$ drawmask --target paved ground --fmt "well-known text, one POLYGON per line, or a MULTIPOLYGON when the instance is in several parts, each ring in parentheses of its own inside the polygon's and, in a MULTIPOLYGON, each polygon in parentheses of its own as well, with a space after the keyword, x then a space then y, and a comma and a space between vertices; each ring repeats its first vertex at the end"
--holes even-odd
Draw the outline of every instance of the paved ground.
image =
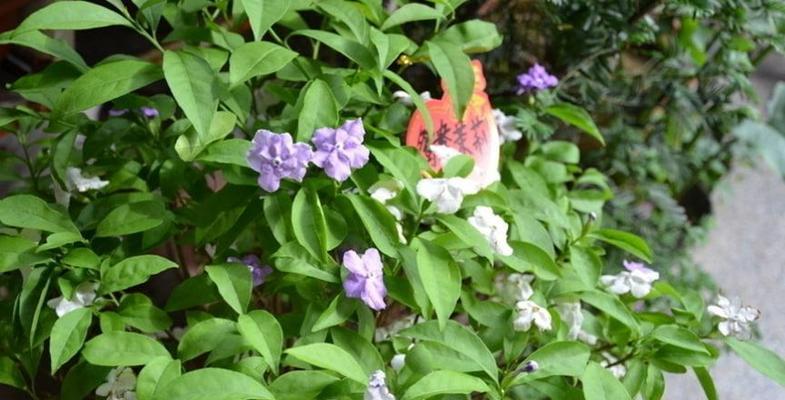
MULTIPOLYGON (((713 277, 726 295, 738 295, 745 303, 758 307, 762 312, 760 327, 763 344, 785 357, 785 296, 785 180, 764 166, 737 165, 721 186, 712 195, 714 210, 714 223, 705 245, 695 249, 694 257, 713 277)), ((785 400, 785 390, 748 367, 741 359, 732 354, 722 356, 712 371, 721 400, 785 400)), ((670 375, 665 398, 669 400, 696 400, 705 398, 694 375, 670 375)), ((767 99, 775 80, 785 80, 785 62, 781 58, 769 60, 762 68, 755 81, 762 98, 767 99)))

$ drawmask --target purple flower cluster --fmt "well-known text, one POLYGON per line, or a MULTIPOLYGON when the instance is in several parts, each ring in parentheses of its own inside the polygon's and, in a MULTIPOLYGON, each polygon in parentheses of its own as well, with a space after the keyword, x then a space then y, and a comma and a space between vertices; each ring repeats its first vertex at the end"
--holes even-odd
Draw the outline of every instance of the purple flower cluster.
POLYGON ((247 156, 247 160, 251 168, 259 173, 258 183, 264 191, 275 192, 280 186, 280 181, 285 178, 300 182, 305 175, 308 163, 311 162, 324 169, 326 174, 337 181, 344 182, 350 175, 352 170, 363 167, 369 160, 369 151, 363 144, 365 132, 361 119, 347 121, 339 128, 321 128, 316 130, 312 139, 316 149, 315 153, 306 143, 294 143, 290 133, 277 134, 266 130, 258 130, 252 142, 252 146, 247 156))
MULTIPOLYGON (((138 110, 147 118, 154 118, 159 116, 159 112, 156 108, 143 106, 138 110)), ((127 109, 109 109, 109 116, 116 117, 124 115, 130 111, 127 109)))
POLYGON ((558 83, 558 79, 554 76, 549 74, 544 67, 538 64, 534 64, 527 72, 518 76, 517 79, 519 85, 518 90, 518 95, 527 92, 547 89, 556 86, 558 83))
POLYGON ((383 268, 380 255, 377 249, 371 248, 361 255, 353 250, 346 251, 343 256, 343 266, 350 272, 342 284, 348 298, 358 298, 371 308, 378 311, 386 308, 385 299, 387 292, 383 279, 383 268))
POLYGON ((255 254, 248 254, 241 259, 236 257, 229 257, 226 261, 233 263, 238 263, 246 265, 251 272, 253 280, 253 286, 256 287, 262 285, 265 281, 266 277, 272 273, 273 271, 271 267, 266 265, 263 266, 260 259, 255 254))

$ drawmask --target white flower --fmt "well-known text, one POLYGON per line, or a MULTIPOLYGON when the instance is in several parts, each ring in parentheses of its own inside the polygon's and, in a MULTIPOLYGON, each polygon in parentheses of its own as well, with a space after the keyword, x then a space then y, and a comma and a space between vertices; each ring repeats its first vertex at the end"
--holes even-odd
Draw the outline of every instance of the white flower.
POLYGON ((607 352, 603 352, 602 355, 605 359, 600 364, 611 372, 613 376, 619 379, 623 378, 627 372, 626 366, 621 363, 615 364, 618 362, 618 358, 607 352))
POLYGON ((388 325, 384 327, 380 327, 375 330, 374 337, 375 342, 381 342, 387 340, 389 340, 399 332, 404 329, 411 327, 416 322, 417 316, 412 314, 406 316, 394 321, 388 325))
POLYGON ((398 180, 392 179, 393 180, 381 181, 376 183, 369 188, 370 197, 383 204, 394 217, 399 221, 403 218, 403 211, 395 205, 387 204, 388 202, 398 196, 403 187, 403 186, 398 180))
POLYGON ((644 298, 651 290, 653 282, 659 279, 659 273, 646 267, 641 263, 625 261, 624 266, 627 270, 615 275, 605 275, 600 278, 602 284, 606 286, 611 293, 620 294, 630 293, 637 298, 644 298))
POLYGON ((134 391, 136 384, 136 377, 132 369, 125 367, 119 367, 110 371, 106 378, 107 382, 98 387, 95 393, 99 396, 105 397, 109 400, 136 400, 136 395, 134 391))
POLYGON ((597 340, 595 336, 585 332, 582 328, 584 318, 580 302, 564 302, 557 305, 557 309, 563 321, 569 328, 567 336, 569 340, 580 340, 588 344, 592 345, 596 344, 597 340))
POLYGON ((366 400, 395 400, 395 396, 391 394, 385 381, 386 377, 385 372, 378 370, 372 373, 366 390, 363 399, 366 400))
POLYGON ((516 117, 506 115, 500 109, 493 109, 493 114, 498 130, 500 139, 502 143, 507 142, 512 142, 520 140, 523 136, 522 132, 518 130, 516 117))
POLYGON ((749 339, 751 336, 751 323, 757 320, 760 315, 760 311, 750 306, 742 306, 741 300, 737 297, 729 299, 719 294, 716 303, 707 307, 709 313, 722 319, 718 326, 719 331, 725 336, 733 336, 742 339, 749 339))
POLYGON ((455 177, 451 178, 440 178, 422 179, 417 183, 416 190, 419 195, 434 203, 439 213, 448 214, 453 214, 459 210, 465 195, 474 194, 479 191, 478 185, 464 178, 455 177))
POLYGON ((405 363, 406 354, 399 353, 394 355, 390 362, 391 367, 397 372, 398 372, 404 367, 405 363))
MULTIPOLYGON (((393 94, 393 98, 399 102, 407 106, 411 106, 415 104, 414 103, 411 96, 407 92, 403 91, 395 91, 393 94)), ((432 99, 431 95, 429 91, 421 92, 420 96, 424 102, 432 99)))
POLYGON ((109 184, 109 181, 104 181, 97 177, 87 177, 83 175, 81 169, 74 167, 69 167, 66 171, 66 186, 69 191, 76 189, 79 192, 85 192, 91 190, 98 190, 103 188, 109 184))
POLYGON ((468 222, 482 234, 495 252, 504 256, 509 256, 513 254, 513 250, 508 243, 507 236, 509 226, 502 218, 495 214, 491 208, 486 206, 479 206, 475 208, 473 216, 468 218, 468 222))
POLYGON ((530 300, 524 300, 516 303, 517 316, 513 322, 514 329, 517 331, 528 331, 531 327, 533 321, 539 330, 543 331, 551 329, 551 316, 547 309, 538 305, 530 300))
POLYGON ((512 273, 508 275, 501 274, 496 276, 495 283, 495 288, 502 301, 509 303, 513 303, 522 300, 528 300, 532 296, 534 292, 531 286, 534 276, 529 274, 512 273))
POLYGON ((71 300, 66 299, 61 296, 52 299, 47 302, 47 305, 51 308, 55 309, 56 314, 61 317, 72 311, 92 305, 96 297, 96 293, 95 292, 98 287, 98 284, 89 282, 84 282, 76 287, 71 300))

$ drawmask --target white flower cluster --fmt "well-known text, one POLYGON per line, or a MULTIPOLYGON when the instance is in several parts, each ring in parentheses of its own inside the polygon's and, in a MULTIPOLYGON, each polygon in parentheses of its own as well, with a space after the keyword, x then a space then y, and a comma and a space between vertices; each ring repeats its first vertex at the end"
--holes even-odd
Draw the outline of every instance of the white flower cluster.
POLYGON ((363 400, 395 400, 395 396, 390 391, 386 383, 386 376, 384 372, 379 370, 373 372, 369 380, 369 382, 363 397, 363 400))
POLYGON ((438 212, 444 214, 453 214, 459 210, 463 201, 464 196, 478 193, 480 188, 468 179, 459 177, 453 177, 451 178, 435 178, 423 179, 418 182, 416 188, 417 193, 424 198, 430 201, 435 205, 438 212))
POLYGON ((597 337, 584 331, 582 328, 584 317, 582 311, 581 303, 578 301, 573 302, 564 302, 556 305, 563 322, 569 327, 567 338, 571 340, 579 340, 591 345, 595 345, 597 341, 597 337))
POLYGON ((132 369, 125 367, 118 367, 110 371, 107 377, 107 381, 96 389, 95 393, 99 396, 104 397, 108 400, 136 400, 136 394, 134 390, 136 386, 136 377, 132 369))
POLYGON ((504 114, 504 112, 498 109, 493 109, 492 113, 495 119, 496 125, 498 130, 501 143, 510 142, 514 142, 520 140, 523 136, 522 132, 517 127, 517 121, 515 117, 504 114))
POLYGON ((760 311, 754 307, 748 306, 743 306, 740 299, 736 297, 731 300, 719 294, 716 303, 708 307, 708 312, 713 315, 719 317, 721 320, 718 325, 719 332, 725 336, 732 336, 744 340, 751 338, 751 324, 760 317, 760 311))
POLYGON ((625 260, 624 263, 625 270, 616 275, 603 275, 600 279, 601 283, 607 287, 610 292, 618 295, 630 293, 637 298, 643 298, 651 291, 653 282, 659 279, 659 273, 651 269, 647 268, 644 264, 625 260))
POLYGON ((475 208, 473 216, 468 218, 468 222, 482 234, 495 252, 503 256, 512 256, 513 250, 508 243, 508 231, 509 227, 505 220, 494 213, 490 207, 484 206, 479 206, 475 208))
MULTIPOLYGON (((401 221, 403 218, 403 211, 397 206, 392 204, 388 204, 391 200, 398 196, 403 187, 401 183, 397 180, 387 180, 378 182, 369 188, 369 193, 372 198, 384 205, 397 221, 401 221)), ((398 233, 400 242, 406 245, 407 241, 403 232, 403 227, 400 222, 396 222, 396 229, 398 233)))
POLYGON ((514 329, 518 331, 528 331, 534 324, 540 331, 550 330, 552 327, 552 320, 547 308, 541 306, 529 299, 535 294, 530 284, 534 277, 531 275, 514 273, 509 275, 505 278, 496 277, 496 290, 503 300, 507 301, 511 300, 515 302, 516 315, 513 324, 514 329))
POLYGON ((59 318, 72 311, 92 305, 96 298, 96 289, 98 288, 98 284, 90 282, 83 282, 75 288, 74 292, 71 299, 67 299, 62 296, 57 297, 50 300, 46 303, 49 307, 54 309, 59 318))

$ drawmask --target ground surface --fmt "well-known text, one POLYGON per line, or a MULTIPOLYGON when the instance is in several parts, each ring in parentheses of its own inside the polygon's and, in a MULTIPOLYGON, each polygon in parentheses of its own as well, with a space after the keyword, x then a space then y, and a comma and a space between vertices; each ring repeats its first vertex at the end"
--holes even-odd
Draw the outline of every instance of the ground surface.
MULTIPOLYGON (((706 243, 694 250, 694 259, 710 273, 725 294, 739 296, 744 302, 760 309, 762 314, 759 326, 762 333, 763 344, 785 357, 785 264, 785 180, 763 165, 756 166, 738 165, 712 196, 714 221, 706 243)), ((711 371, 721 400, 785 400, 785 390, 748 367, 741 359, 730 353, 722 356, 711 371)), ((693 374, 670 376, 665 396, 666 400, 696 400, 705 398, 693 374)), ((773 57, 764 64, 754 80, 762 99, 767 99, 775 81, 785 81, 785 60, 773 57)))

